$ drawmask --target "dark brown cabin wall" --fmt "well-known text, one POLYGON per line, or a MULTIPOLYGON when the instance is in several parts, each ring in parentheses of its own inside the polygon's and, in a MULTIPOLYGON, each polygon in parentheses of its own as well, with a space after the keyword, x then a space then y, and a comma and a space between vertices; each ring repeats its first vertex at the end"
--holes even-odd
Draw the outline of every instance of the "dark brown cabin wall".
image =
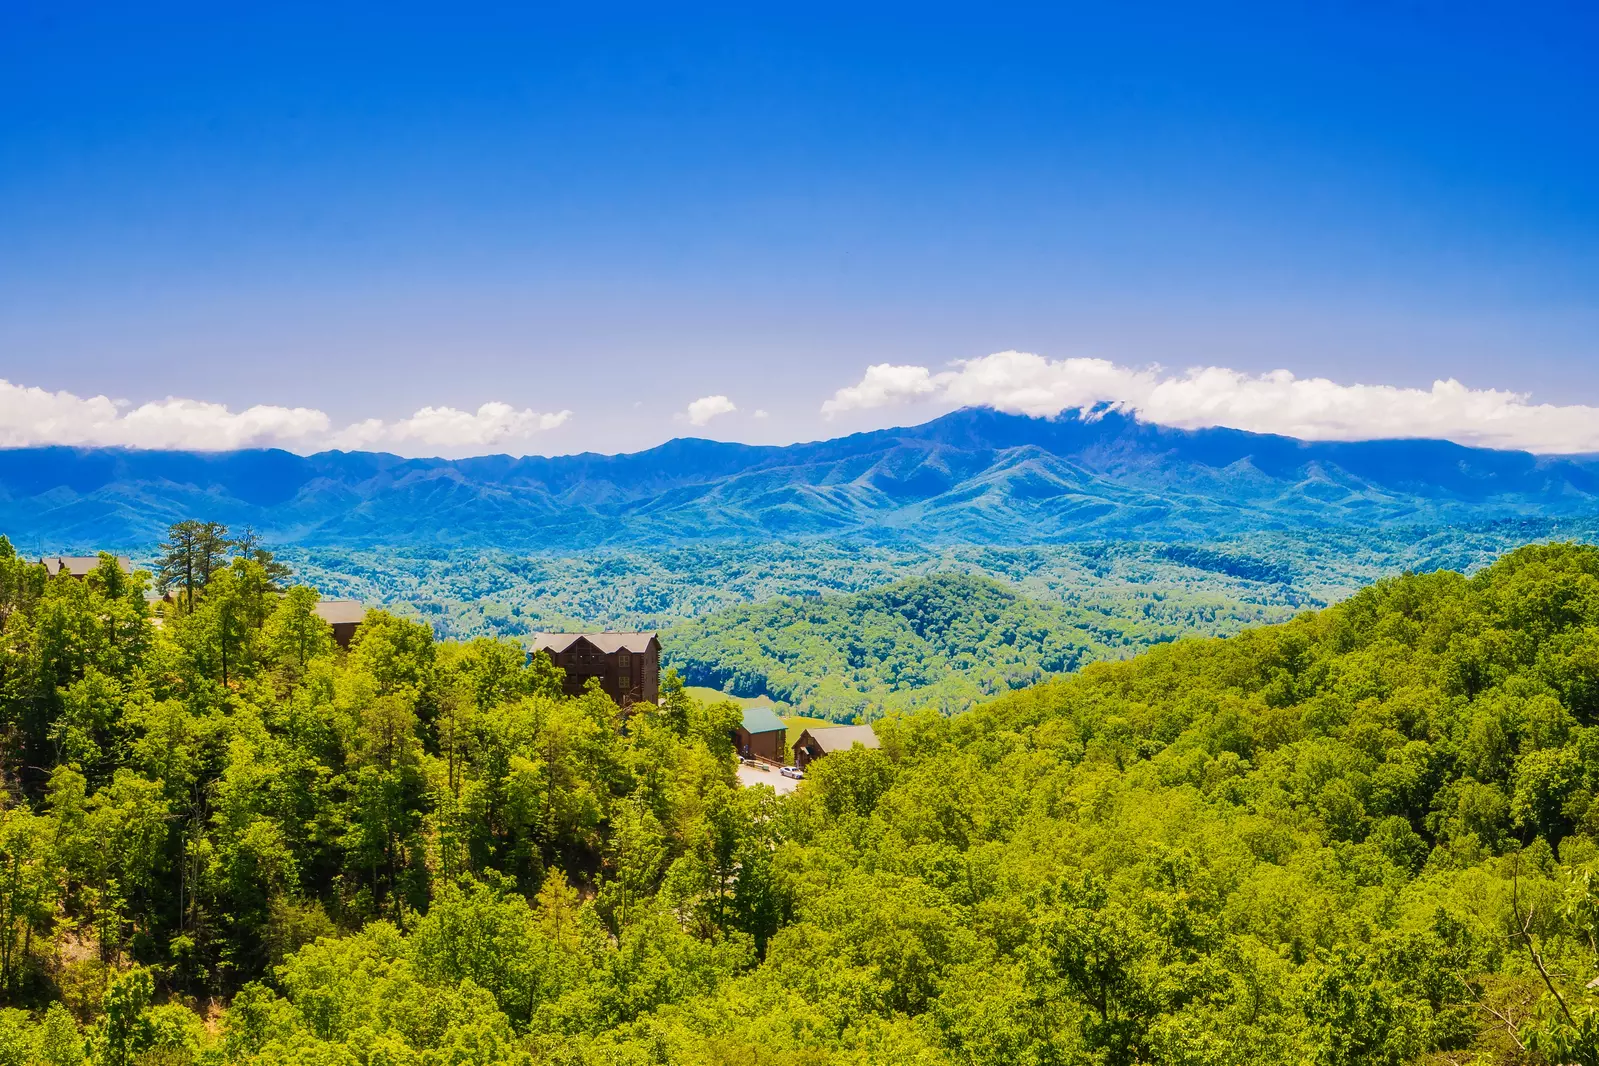
POLYGON ((644 653, 645 659, 644 680, 642 697, 644 701, 653 704, 659 704, 659 646, 658 641, 651 640, 648 650, 644 653))
POLYGON ((552 662, 564 672, 563 692, 571 696, 581 695, 590 676, 598 678, 603 691, 621 707, 634 702, 659 703, 659 640, 651 636, 644 651, 629 652, 629 687, 625 691, 621 685, 620 649, 610 652, 601 652, 592 645, 580 640, 561 652, 550 652, 552 662))
POLYGON ((737 727, 734 731, 735 744, 741 756, 782 763, 785 753, 785 732, 775 731, 751 734, 741 727, 737 727))
POLYGON ((823 754, 815 743, 809 730, 804 730, 796 740, 794 747, 794 753, 795 765, 802 769, 816 758, 823 754))

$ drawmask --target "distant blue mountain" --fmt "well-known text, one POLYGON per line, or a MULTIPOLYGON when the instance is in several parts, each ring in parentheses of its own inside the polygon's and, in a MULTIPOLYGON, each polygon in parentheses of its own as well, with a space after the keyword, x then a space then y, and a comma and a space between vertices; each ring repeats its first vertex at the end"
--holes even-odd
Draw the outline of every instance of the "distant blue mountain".
POLYGON ((846 535, 884 541, 1004 543, 1130 537, 1178 541, 1255 530, 1599 515, 1599 457, 1545 457, 1423 440, 1322 443, 1222 429, 1186 431, 1145 424, 1121 415, 1037 419, 969 408, 920 425, 782 447, 761 447, 682 438, 636 454, 448 460, 338 451, 302 456, 272 449, 209 453, 57 448, 0 450, 0 527, 24 550, 147 549, 171 522, 190 516, 255 527, 271 541, 304 545, 477 547, 528 550, 846 535))

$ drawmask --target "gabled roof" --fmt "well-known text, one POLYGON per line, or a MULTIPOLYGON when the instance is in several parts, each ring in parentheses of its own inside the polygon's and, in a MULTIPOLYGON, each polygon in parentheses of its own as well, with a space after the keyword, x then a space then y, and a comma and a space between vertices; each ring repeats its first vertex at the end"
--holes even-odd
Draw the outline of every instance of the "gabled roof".
POLYGON ((825 727, 807 731, 809 736, 818 748, 825 753, 848 750, 856 744, 873 749, 880 748, 880 743, 871 725, 851 726, 825 727))
MULTIPOLYGON (((94 571, 99 565, 100 560, 98 555, 90 556, 67 556, 47 557, 40 560, 46 568, 48 575, 53 577, 64 571, 70 576, 81 578, 94 571)), ((126 573, 132 573, 131 560, 126 556, 117 556, 116 560, 121 569, 126 573)))
POLYGON ((653 632, 541 633, 534 634, 532 645, 534 649, 557 653, 565 651, 579 639, 584 640, 601 652, 608 655, 621 650, 637 653, 647 652, 652 641, 657 641, 657 634, 653 632))
POLYGON ((751 734, 786 731, 786 726, 775 712, 768 706, 749 706, 743 710, 742 729, 751 734))
POLYGON ((348 599, 319 601, 314 610, 316 614, 325 621, 334 625, 340 624, 357 623, 364 621, 367 608, 360 601, 348 599))

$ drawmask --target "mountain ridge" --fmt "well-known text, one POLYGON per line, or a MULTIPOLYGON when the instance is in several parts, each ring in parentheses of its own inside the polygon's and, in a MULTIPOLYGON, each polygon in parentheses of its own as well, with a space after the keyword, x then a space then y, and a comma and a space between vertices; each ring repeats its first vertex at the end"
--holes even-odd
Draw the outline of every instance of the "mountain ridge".
POLYGON ((1565 516, 1599 512, 1599 456, 1535 456, 1428 440, 1314 442, 1227 429, 1178 430, 1116 414, 1039 419, 973 407, 925 423, 785 446, 751 445, 681 437, 640 453, 413 460, 385 453, 329 451, 306 456, 270 449, 207 453, 57 447, 0 450, 0 519, 25 550, 148 547, 172 520, 198 516, 255 527, 275 542, 314 545, 451 545, 535 550, 841 535, 884 541, 1006 542, 1135 536, 1177 540, 1226 535, 1243 530, 1565 516))

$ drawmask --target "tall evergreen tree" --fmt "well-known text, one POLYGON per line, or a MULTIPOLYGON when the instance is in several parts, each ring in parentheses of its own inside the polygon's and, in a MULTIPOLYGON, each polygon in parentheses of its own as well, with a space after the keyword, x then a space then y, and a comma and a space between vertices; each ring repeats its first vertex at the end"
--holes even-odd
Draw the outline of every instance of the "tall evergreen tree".
POLYGON ((205 587, 214 572, 226 563, 230 546, 227 527, 223 524, 189 519, 170 526, 167 539, 160 544, 161 554, 156 563, 156 587, 164 593, 176 588, 183 593, 185 611, 192 611, 196 594, 205 587))
POLYGON ((261 546, 259 534, 251 527, 247 526, 232 543, 236 558, 252 561, 260 565, 268 581, 268 592, 283 592, 294 572, 286 563, 276 560, 274 552, 261 546))

